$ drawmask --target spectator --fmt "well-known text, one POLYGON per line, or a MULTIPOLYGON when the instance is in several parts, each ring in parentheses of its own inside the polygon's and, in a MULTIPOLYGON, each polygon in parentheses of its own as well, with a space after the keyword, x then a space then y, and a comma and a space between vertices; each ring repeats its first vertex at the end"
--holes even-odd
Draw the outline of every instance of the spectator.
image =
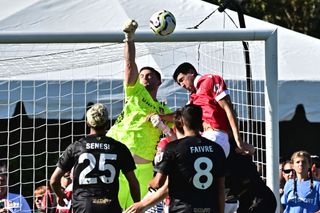
POLYGON ((281 199, 281 203, 285 205, 284 213, 300 212, 313 213, 315 212, 320 213, 320 182, 317 180, 313 180, 311 169, 311 157, 309 153, 305 151, 298 151, 292 154, 291 159, 294 171, 294 178, 287 181, 284 188, 284 193, 281 199))
POLYGON ((1 163, 0 168, 0 213, 8 213, 6 212, 15 213, 31 213, 31 210, 26 200, 22 195, 8 192, 7 168, 5 163, 1 163))
POLYGON ((311 168, 313 177, 315 178, 313 179, 320 180, 320 160, 319 156, 315 155, 311 155, 312 164, 311 168))
MULTIPOLYGON (((281 163, 280 166, 280 172, 279 170, 280 178, 280 184, 279 189, 280 197, 282 196, 284 192, 284 188, 285 184, 289 179, 293 178, 293 171, 292 164, 291 160, 287 160, 287 161, 281 163)), ((285 207, 285 206, 281 204, 280 207, 280 212, 283 212, 285 207)))
POLYGON ((86 114, 86 119, 87 123, 90 128, 90 134, 68 146, 59 159, 55 170, 50 179, 50 183, 57 196, 57 201, 60 206, 64 206, 67 198, 65 193, 61 189, 61 178, 65 173, 73 168, 73 184, 72 209, 74 213, 100 213, 105 212, 122 213, 118 198, 119 183, 118 179, 120 170, 122 171, 129 183, 130 189, 130 193, 134 201, 140 201, 140 195, 139 184, 134 173, 135 165, 129 150, 125 145, 109 137, 105 136, 108 118, 108 114, 107 110, 103 104, 97 103, 90 108, 86 114))
POLYGON ((293 178, 293 171, 292 164, 291 160, 288 160, 286 161, 281 164, 280 175, 281 173, 280 186, 279 193, 280 191, 280 196, 282 196, 284 188, 285 183, 290 179, 293 178))
POLYGON ((34 200, 35 210, 34 212, 36 213, 45 212, 45 208, 42 207, 42 201, 44 197, 47 187, 48 186, 43 185, 38 187, 37 187, 34 192, 34 200))
MULTIPOLYGON (((135 172, 140 184, 141 197, 144 197, 148 191, 148 182, 153 178, 153 166, 152 162, 156 152, 156 147, 162 132, 153 127, 152 124, 146 121, 148 115, 153 113, 160 114, 171 112, 169 108, 157 100, 157 91, 161 84, 161 76, 158 71, 151 67, 142 67, 139 72, 135 60, 135 50, 134 35, 135 31, 138 26, 137 22, 133 20, 128 20, 125 24, 123 30, 125 34, 124 47, 125 68, 124 77, 125 101, 124 107, 122 112, 118 117, 115 123, 108 132, 106 135, 124 143, 129 149, 134 159, 137 168, 135 172)), ((127 181, 124 179, 123 175, 120 175, 120 180, 119 198, 121 206, 125 209, 130 206, 133 202, 128 193, 129 190, 127 181)))
POLYGON ((37 187, 34 192, 34 201, 36 210, 34 211, 39 213, 41 212, 52 213, 54 213, 56 209, 56 200, 54 195, 53 195, 51 190, 50 187, 43 185, 38 187, 37 187))

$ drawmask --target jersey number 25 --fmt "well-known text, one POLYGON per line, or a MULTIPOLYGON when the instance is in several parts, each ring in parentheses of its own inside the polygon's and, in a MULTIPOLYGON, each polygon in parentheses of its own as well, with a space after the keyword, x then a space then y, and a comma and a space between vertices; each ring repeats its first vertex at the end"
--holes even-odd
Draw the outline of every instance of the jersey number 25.
POLYGON ((89 160, 89 165, 82 171, 81 172, 79 176, 79 184, 81 185, 96 184, 97 182, 97 178, 100 178, 101 181, 106 184, 109 184, 113 182, 115 177, 116 172, 115 167, 111 164, 106 164, 106 160, 114 160, 118 159, 116 154, 111 154, 101 153, 99 157, 98 170, 101 171, 109 171, 111 176, 107 177, 104 175, 102 175, 98 177, 90 177, 89 173, 97 166, 97 161, 93 154, 89 153, 84 153, 79 156, 78 163, 80 164, 84 162, 85 160, 89 160))

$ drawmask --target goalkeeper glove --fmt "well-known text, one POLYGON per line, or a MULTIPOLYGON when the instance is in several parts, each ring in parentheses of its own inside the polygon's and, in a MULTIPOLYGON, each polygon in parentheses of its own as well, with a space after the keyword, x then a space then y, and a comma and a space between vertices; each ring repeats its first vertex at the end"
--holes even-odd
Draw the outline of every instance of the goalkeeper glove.
POLYGON ((126 21, 125 22, 123 26, 123 31, 125 35, 125 39, 123 41, 125 42, 132 41, 134 37, 135 30, 137 29, 138 25, 138 23, 134 20, 130 19, 126 21))
POLYGON ((167 136, 171 136, 171 132, 170 128, 166 125, 164 124, 159 115, 156 114, 151 116, 150 120, 153 126, 159 129, 167 136))

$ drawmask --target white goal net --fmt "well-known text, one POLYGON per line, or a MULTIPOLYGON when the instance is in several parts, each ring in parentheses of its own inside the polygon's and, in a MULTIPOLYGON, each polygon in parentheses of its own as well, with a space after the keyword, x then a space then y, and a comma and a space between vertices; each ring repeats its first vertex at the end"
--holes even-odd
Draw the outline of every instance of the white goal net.
MULTIPOLYGON (((88 133, 84 118, 86 110, 93 103, 100 102, 106 105, 110 113, 110 119, 115 120, 122 110, 124 93, 122 85, 123 73, 123 54, 122 33, 117 35, 106 36, 98 42, 93 35, 83 36, 78 42, 70 43, 70 35, 52 39, 48 36, 47 42, 36 43, 41 35, 33 35, 33 41, 26 41, 27 35, 22 39, 10 40, 3 35, 0 40, 0 159, 8 164, 8 183, 10 191, 23 194, 33 208, 33 192, 39 185, 47 185, 58 158, 68 145, 88 133), (64 40, 68 36, 68 41, 64 40)), ((163 82, 158 94, 158 100, 165 102, 173 110, 185 105, 188 100, 188 93, 173 82, 172 75, 176 67, 183 62, 191 62, 201 74, 212 73, 220 75, 224 78, 230 91, 243 139, 256 147, 255 161, 262 176, 273 190, 277 189, 277 171, 272 172, 273 167, 278 171, 277 86, 277 62, 276 39, 271 31, 262 31, 256 32, 240 30, 227 32, 178 32, 169 37, 158 38, 144 33, 138 34, 136 46, 138 67, 151 66, 161 71, 163 82), (244 44, 241 40, 248 40, 249 48, 248 55, 244 54, 244 44)))

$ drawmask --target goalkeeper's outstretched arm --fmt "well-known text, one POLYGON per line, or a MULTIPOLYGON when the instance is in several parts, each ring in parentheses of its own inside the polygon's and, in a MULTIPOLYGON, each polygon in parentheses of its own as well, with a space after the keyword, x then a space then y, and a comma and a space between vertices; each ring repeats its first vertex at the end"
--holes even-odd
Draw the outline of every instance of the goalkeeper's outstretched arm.
POLYGON ((125 22, 123 27, 123 31, 125 35, 124 43, 125 43, 124 51, 125 65, 124 72, 125 70, 124 79, 124 85, 129 86, 131 86, 135 84, 139 75, 137 66, 135 60, 136 53, 134 41, 134 37, 135 31, 138 27, 138 23, 134 20, 129 19, 125 22))

